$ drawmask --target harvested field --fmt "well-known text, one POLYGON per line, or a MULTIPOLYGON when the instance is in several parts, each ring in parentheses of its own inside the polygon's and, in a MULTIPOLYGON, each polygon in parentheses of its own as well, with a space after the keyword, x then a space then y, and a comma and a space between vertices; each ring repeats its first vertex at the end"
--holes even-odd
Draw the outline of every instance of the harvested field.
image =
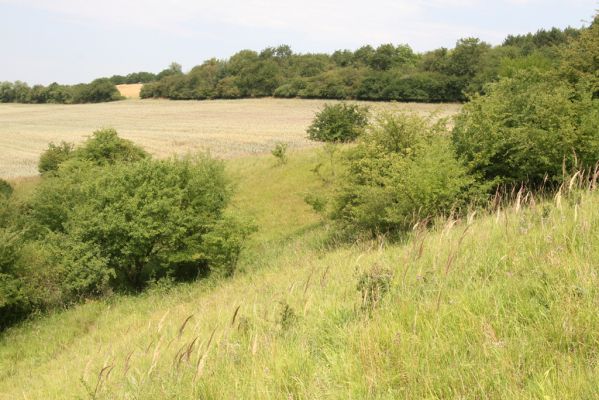
MULTIPOLYGON (((85 139, 95 130, 105 127, 113 127, 124 137, 138 143, 154 155, 159 157, 208 150, 217 157, 228 158, 244 155, 267 152, 279 141, 288 143, 290 148, 310 147, 317 145, 306 139, 305 131, 316 112, 328 101, 322 100, 291 100, 266 98, 259 99, 198 101, 143 100, 128 100, 110 103, 71 105, 43 104, 39 105, 17 104, 0 104, 0 177, 10 178, 37 175, 37 159, 49 142, 69 141, 78 143, 85 139)), ((392 110, 422 113, 438 112, 441 117, 455 114, 461 106, 455 104, 375 103, 369 103, 373 111, 392 110)))
POLYGON ((143 85, 144 84, 138 83, 140 84, 126 84, 116 85, 117 88, 122 96, 127 97, 125 98, 138 99, 140 96, 140 92, 143 85))

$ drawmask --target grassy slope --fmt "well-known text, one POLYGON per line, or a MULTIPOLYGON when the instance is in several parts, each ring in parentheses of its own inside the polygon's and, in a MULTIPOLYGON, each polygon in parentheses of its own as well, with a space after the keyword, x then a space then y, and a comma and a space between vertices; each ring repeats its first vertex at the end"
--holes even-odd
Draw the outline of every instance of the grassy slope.
POLYGON ((314 214, 302 203, 303 191, 318 184, 308 170, 315 160, 312 151, 293 155, 289 165, 275 169, 272 157, 230 161, 230 171, 241 180, 235 208, 255 217, 261 229, 249 249, 243 268, 246 272, 224 282, 207 281, 163 291, 158 288, 142 296, 91 302, 11 330, 0 339, 0 398, 117 398, 267 398, 286 399, 311 398, 544 398, 598 398, 599 315, 597 311, 599 296, 599 195, 588 193, 520 211, 514 209, 475 219, 464 235, 466 223, 449 224, 433 232, 419 235, 405 245, 379 246, 375 244, 356 245, 326 251, 318 246, 325 231, 314 214), (371 313, 362 309, 356 286, 358 274, 376 264, 396 272, 390 292, 371 313))

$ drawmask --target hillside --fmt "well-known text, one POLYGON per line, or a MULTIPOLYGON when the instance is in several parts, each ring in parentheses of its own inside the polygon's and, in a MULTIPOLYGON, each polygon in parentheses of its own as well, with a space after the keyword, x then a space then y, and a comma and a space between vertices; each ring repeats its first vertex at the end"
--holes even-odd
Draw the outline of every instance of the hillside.
POLYGON ((517 204, 488 215, 472 215, 469 221, 448 221, 432 232, 416 232, 404 243, 367 242, 333 247, 325 241, 327 228, 303 201, 304 194, 321 184, 310 170, 317 160, 314 149, 292 153, 288 164, 277 168, 272 156, 228 160, 228 169, 239 184, 233 209, 256 220, 259 229, 242 258, 241 272, 226 281, 211 280, 174 287, 156 287, 141 296, 118 296, 85 304, 8 330, 0 338, 0 399, 103 398, 242 398, 246 399, 355 398, 509 398, 578 399, 599 397, 597 354, 599 340, 598 287, 599 195, 585 191, 559 195, 555 199, 526 206, 517 204), (362 296, 356 287, 364 273, 383 286, 362 296), (383 289, 387 269, 393 273, 388 292, 383 289))

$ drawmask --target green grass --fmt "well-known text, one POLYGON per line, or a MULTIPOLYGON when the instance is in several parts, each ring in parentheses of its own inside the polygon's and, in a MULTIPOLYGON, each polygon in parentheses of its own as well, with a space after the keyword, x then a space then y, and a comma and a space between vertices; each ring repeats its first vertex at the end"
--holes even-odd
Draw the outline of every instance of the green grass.
POLYGON ((273 240, 278 241, 284 240, 318 223, 320 219, 303 200, 306 194, 320 188, 322 184, 311 170, 318 161, 318 152, 313 150, 304 150, 291 153, 287 164, 278 165, 274 156, 249 157, 227 161, 227 171, 236 185, 237 193, 231 208, 255 220, 257 224, 258 231, 253 238, 253 243, 265 243, 273 240))
POLYGON ((259 228, 242 261, 243 272, 228 280, 208 280, 167 289, 155 288, 142 295, 94 301, 12 328, 0 337, 0 399, 104 398, 159 399, 321 399, 405 398, 494 399, 590 399, 599 397, 599 194, 583 191, 525 208, 513 207, 466 221, 448 222, 429 232, 416 233, 406 243, 390 245, 383 242, 368 242, 328 249, 321 245, 328 229, 302 200, 305 192, 321 185, 309 170, 317 160, 314 152, 291 153, 289 164, 277 168, 273 156, 229 161, 229 171, 239 182, 234 208, 240 213, 254 217, 259 228), (374 307, 365 307, 356 286, 360 275, 378 266, 394 271, 390 289, 374 307))

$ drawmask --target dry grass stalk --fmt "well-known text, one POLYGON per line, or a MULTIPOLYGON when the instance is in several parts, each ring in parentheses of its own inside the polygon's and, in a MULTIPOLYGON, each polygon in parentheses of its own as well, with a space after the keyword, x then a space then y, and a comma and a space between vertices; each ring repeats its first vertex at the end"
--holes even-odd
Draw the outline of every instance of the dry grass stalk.
POLYGON ((163 327, 163 324, 166 318, 170 312, 170 310, 167 310, 160 320, 158 324, 157 331, 157 333, 160 333, 163 327))
POLYGON ((132 350, 127 356, 125 359, 125 361, 123 369, 123 376, 125 376, 130 368, 130 361, 134 352, 134 350, 132 350))
POLYGON ((178 335, 179 339, 181 337, 186 326, 189 321, 193 316, 193 314, 191 314, 184 320, 180 328, 179 327, 178 335))
POLYGON ((313 273, 314 273, 314 269, 312 269, 304 287, 303 296, 305 297, 307 291, 309 287, 313 273))
POLYGON ((205 366, 207 357, 211 348, 211 344, 213 340, 216 331, 216 327, 212 332, 211 336, 210 337, 206 346, 206 350, 202 353, 198 360, 196 367, 196 372, 194 376, 194 382, 200 377, 202 376, 205 366))
POLYGON ((241 306, 239 304, 234 311, 230 326, 233 326, 235 322, 239 311, 241 306))
POLYGON ((108 365, 103 367, 100 371, 98 375, 98 379, 93 393, 93 398, 95 398, 103 382, 103 376, 106 371, 111 371, 114 366, 112 365, 108 365))
POLYGON ((252 341, 252 346, 251 350, 252 356, 255 356, 257 352, 258 348, 258 335, 257 332, 254 336, 253 343, 252 341))
MULTIPOLYGON (((451 267, 458 253, 462 243, 467 233, 470 228, 470 225, 467 225, 463 232, 458 240, 457 244, 454 251, 450 250, 444 271, 444 275, 447 279, 451 267)), ((440 307, 440 302, 443 289, 443 285, 439 290, 436 306, 436 310, 438 311, 440 307)))
POLYGON ((327 266, 321 277, 320 282, 321 287, 323 287, 325 283, 325 280, 327 276, 330 269, 330 265, 327 265, 327 266))

